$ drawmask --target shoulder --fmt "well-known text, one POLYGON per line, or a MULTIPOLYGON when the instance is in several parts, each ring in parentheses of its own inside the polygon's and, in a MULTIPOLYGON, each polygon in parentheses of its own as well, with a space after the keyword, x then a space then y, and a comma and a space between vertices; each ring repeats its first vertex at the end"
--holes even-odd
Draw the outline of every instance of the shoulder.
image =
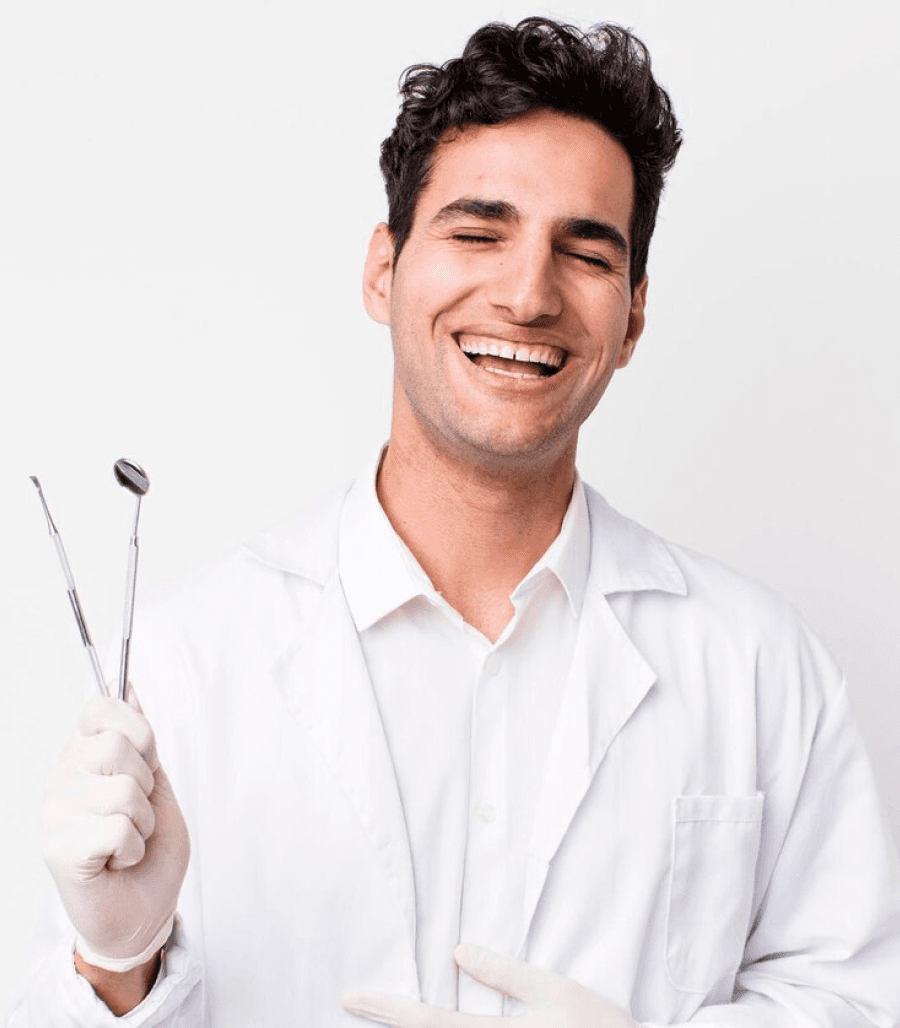
POLYGON ((827 678, 841 679, 836 663, 791 603, 767 584, 732 569, 720 561, 666 539, 615 510, 597 492, 587 489, 592 525, 592 579, 594 561, 601 567, 610 604, 642 634, 668 641, 679 650, 691 647, 695 653, 721 654, 724 649, 741 655, 748 665, 781 662, 811 662, 828 671, 827 678))
POLYGON ((336 570, 338 528, 346 487, 322 496, 285 521, 176 578, 139 593, 134 619, 131 676, 147 715, 168 752, 173 754, 209 715, 209 710, 227 711, 235 697, 247 692, 251 696, 269 680, 269 670, 312 626, 319 610, 323 589, 336 570))
POLYGON ((241 548, 241 552, 257 564, 282 572, 294 574, 323 585, 334 572, 337 561, 337 544, 341 512, 351 484, 347 483, 316 498, 293 516, 253 537, 241 548))
POLYGON ((336 570, 339 518, 348 485, 321 495, 291 517, 171 581, 152 588, 142 599, 136 617, 139 633, 159 641, 161 636, 178 637, 195 648, 199 645, 221 646, 227 642, 232 652, 242 639, 276 645, 282 637, 292 634, 315 605, 323 587, 336 570))
POLYGON ((670 541, 616 510, 593 488, 585 486, 591 525, 591 575, 595 585, 603 589, 606 595, 621 593, 664 593, 679 599, 673 601, 674 606, 727 602, 764 608, 784 605, 777 594, 762 583, 731 569, 717 560, 670 541))

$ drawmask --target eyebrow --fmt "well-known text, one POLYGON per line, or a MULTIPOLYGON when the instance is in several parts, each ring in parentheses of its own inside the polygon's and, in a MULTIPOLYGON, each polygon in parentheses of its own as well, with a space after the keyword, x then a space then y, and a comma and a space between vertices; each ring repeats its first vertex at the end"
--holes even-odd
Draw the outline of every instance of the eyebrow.
POLYGON ((588 218, 574 218, 566 221, 563 228, 566 234, 575 238, 586 240, 609 241, 624 256, 629 256, 629 246, 623 235, 612 225, 606 222, 588 218))
MULTIPOLYGON (((473 217, 509 223, 518 223, 521 219, 520 213, 514 205, 502 200, 487 200, 477 197, 462 197, 442 207, 432 218, 432 224, 439 224, 453 221, 458 218, 473 217)), ((629 254, 629 244, 619 230, 609 223, 591 218, 578 217, 567 219, 562 225, 564 234, 577 239, 603 241, 610 242, 626 258, 629 254)))
POLYGON ((432 224, 438 224, 453 220, 460 217, 473 216, 485 219, 514 223, 520 221, 520 215, 516 207, 506 201, 498 200, 486 200, 476 197, 462 197, 442 207, 432 218, 432 224))

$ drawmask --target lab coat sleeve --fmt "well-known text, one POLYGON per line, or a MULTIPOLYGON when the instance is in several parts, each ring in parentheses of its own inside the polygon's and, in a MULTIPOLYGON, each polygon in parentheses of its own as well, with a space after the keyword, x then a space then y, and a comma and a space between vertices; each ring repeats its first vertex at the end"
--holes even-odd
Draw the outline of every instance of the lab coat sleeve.
POLYGON ((152 990, 140 1005, 122 1018, 116 1018, 94 992, 89 983, 76 972, 73 957, 75 934, 55 893, 47 897, 43 914, 34 940, 32 972, 12 1002, 5 1021, 6 1028, 108 1028, 125 1025, 135 1028, 201 1028, 206 1024, 200 965, 192 952, 183 928, 178 920, 166 948, 164 965, 152 990))
MULTIPOLYGON (((868 758, 850 711, 846 692, 838 671, 832 688, 825 689, 825 702, 817 709, 805 766, 790 806, 785 804, 785 830, 777 834, 777 850, 768 863, 772 872, 758 884, 761 894, 730 1005, 701 1006, 686 1024, 743 1028, 893 1028, 900 1023, 900 865, 883 813, 868 758)), ((767 801, 778 789, 778 771, 774 771, 767 801)))

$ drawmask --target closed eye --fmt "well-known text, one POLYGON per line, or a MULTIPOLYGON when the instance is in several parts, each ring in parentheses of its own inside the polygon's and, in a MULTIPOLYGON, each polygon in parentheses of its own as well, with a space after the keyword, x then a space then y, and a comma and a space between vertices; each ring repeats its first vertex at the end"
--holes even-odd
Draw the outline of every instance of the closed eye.
POLYGON ((591 266, 601 268, 605 270, 611 270, 611 264, 606 259, 591 255, 582 254, 569 251, 569 255, 574 257, 582 261, 591 266))
MULTIPOLYGON (((572 251, 562 251, 567 255, 575 258, 590 266, 605 270, 612 270, 612 264, 604 258, 593 255, 584 254, 572 251)), ((498 241, 496 237, 472 233, 461 233, 453 233, 452 239, 463 244, 476 244, 493 243, 498 241)))

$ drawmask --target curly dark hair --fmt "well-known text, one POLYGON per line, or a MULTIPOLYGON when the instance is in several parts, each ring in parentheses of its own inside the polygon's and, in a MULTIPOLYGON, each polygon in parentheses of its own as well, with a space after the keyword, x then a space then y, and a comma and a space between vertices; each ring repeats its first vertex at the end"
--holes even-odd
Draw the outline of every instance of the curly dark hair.
POLYGON ((585 34, 573 26, 531 16, 512 26, 500 23, 487 24, 471 35, 460 58, 450 60, 440 67, 424 63, 407 68, 399 80, 403 102, 392 134, 382 143, 380 165, 385 181, 389 207, 388 226, 394 238, 395 259, 399 255, 411 229, 418 196, 428 182, 436 145, 448 131, 473 124, 490 126, 541 107, 594 120, 626 149, 633 169, 635 194, 631 223, 631 289, 643 279, 665 174, 672 166, 682 141, 668 94, 654 81, 648 49, 633 33, 615 24, 598 24, 585 34))

